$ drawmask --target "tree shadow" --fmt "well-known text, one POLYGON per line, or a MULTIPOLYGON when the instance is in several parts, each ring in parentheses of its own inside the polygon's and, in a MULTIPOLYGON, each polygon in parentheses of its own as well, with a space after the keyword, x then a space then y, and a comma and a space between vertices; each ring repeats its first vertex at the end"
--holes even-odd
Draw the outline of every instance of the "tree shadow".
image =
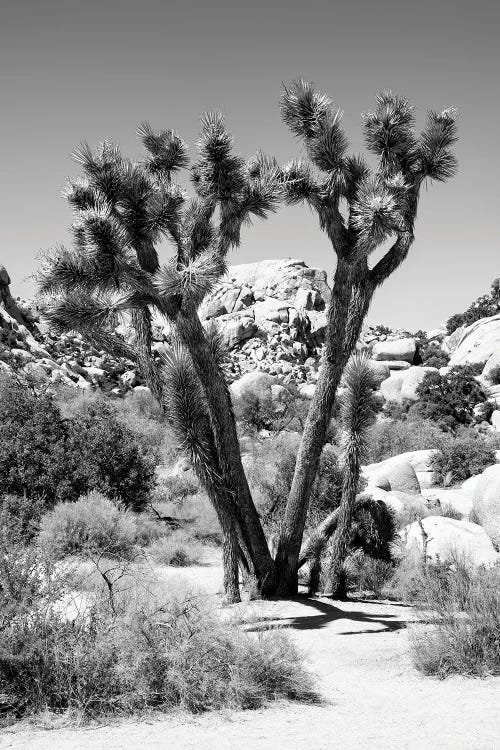
POLYGON ((382 626, 380 629, 374 630, 370 627, 338 633, 338 635, 347 635, 390 632, 405 629, 407 625, 406 621, 397 619, 395 615, 383 612, 377 613, 369 613, 358 610, 347 610, 343 609, 323 600, 303 597, 297 597, 291 600, 314 609, 319 613, 311 615, 283 617, 270 615, 257 616, 256 620, 247 624, 245 630, 252 632, 260 632, 285 626, 300 630, 314 630, 323 628, 333 621, 342 619, 373 626, 374 624, 382 626))

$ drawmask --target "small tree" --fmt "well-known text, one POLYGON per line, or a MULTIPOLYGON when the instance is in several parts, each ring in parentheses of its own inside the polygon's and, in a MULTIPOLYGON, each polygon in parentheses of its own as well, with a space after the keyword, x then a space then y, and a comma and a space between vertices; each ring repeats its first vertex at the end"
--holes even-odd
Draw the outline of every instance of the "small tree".
POLYGON ((156 395, 163 400, 167 387, 173 407, 172 418, 217 511, 224 531, 226 584, 237 597, 237 563, 254 576, 261 593, 296 593, 299 559, 310 498, 341 375, 354 347, 375 290, 401 265, 411 246, 420 189, 427 178, 443 181, 454 174, 457 162, 449 149, 456 140, 455 111, 431 112, 422 135, 416 135, 413 109, 405 98, 386 92, 378 97, 375 111, 364 118, 367 148, 379 158, 374 173, 359 156, 347 156, 347 140, 341 126, 341 116, 326 96, 316 93, 312 85, 300 80, 284 90, 281 102, 282 119, 303 143, 310 161, 292 161, 282 169, 261 154, 247 162, 232 152, 232 140, 219 114, 203 117, 198 160, 190 170, 196 197, 189 203, 173 178, 189 162, 185 145, 172 130, 155 132, 145 123, 138 131, 148 154, 141 162, 132 162, 108 141, 94 152, 85 144, 74 155, 84 171, 84 179, 69 184, 67 196, 76 213, 74 250, 59 249, 53 253, 41 275, 41 290, 54 298, 48 318, 57 329, 77 329, 94 343, 136 360, 156 395), (328 313, 325 354, 316 392, 311 404, 282 523, 276 560, 271 556, 242 465, 233 410, 221 364, 221 350, 217 335, 204 330, 197 313, 201 300, 225 272, 227 252, 239 244, 242 224, 256 216, 264 219, 275 208, 280 197, 290 204, 307 202, 317 214, 337 256, 331 304, 328 313), (151 354, 151 311, 165 315, 171 323, 177 345, 168 361, 155 360, 151 354), (128 313, 137 332, 134 346, 127 346, 113 331, 122 314, 128 313), (161 268, 157 249, 165 238, 174 244, 175 256, 161 268), (375 249, 392 236, 395 243, 372 268, 368 261, 375 249))

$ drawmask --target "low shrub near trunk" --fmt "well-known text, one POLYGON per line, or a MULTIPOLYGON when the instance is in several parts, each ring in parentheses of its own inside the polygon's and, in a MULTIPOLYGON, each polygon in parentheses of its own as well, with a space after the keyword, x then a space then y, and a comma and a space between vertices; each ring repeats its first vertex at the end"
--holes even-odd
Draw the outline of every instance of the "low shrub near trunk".
POLYGON ((106 714, 124 714, 153 709, 164 711, 180 708, 194 713, 223 708, 256 708, 275 698, 309 701, 316 699, 311 678, 304 667, 302 658, 284 631, 256 635, 243 632, 234 624, 222 621, 207 596, 194 592, 175 595, 170 582, 168 590, 138 582, 131 588, 129 579, 111 609, 106 596, 88 596, 88 604, 80 606, 77 617, 69 621, 60 605, 62 590, 58 590, 58 599, 51 598, 35 565, 29 601, 18 607, 2 623, 0 637, 0 709, 19 717, 36 714, 47 709, 54 712, 73 711, 85 718, 106 714))

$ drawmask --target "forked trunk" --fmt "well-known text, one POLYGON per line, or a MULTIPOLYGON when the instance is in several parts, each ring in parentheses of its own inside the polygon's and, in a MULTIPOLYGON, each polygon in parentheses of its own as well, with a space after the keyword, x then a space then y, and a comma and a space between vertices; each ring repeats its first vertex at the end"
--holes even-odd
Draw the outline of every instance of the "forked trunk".
POLYGON ((249 561, 259 589, 263 593, 271 593, 275 587, 275 569, 258 513, 253 502, 242 463, 236 426, 227 385, 211 353, 203 327, 197 315, 187 314, 180 311, 175 319, 177 331, 183 345, 189 352, 197 375, 202 385, 208 406, 224 481, 228 490, 234 494, 234 501, 231 506, 233 524, 241 534, 240 546, 249 557, 249 561))
POLYGON ((372 295, 366 263, 351 265, 339 257, 336 271, 328 319, 326 351, 317 386, 308 415, 297 459, 293 481, 285 513, 276 561, 278 578, 278 593, 285 596, 296 595, 298 586, 298 563, 311 493, 332 414, 337 390, 345 366, 356 345, 372 295))

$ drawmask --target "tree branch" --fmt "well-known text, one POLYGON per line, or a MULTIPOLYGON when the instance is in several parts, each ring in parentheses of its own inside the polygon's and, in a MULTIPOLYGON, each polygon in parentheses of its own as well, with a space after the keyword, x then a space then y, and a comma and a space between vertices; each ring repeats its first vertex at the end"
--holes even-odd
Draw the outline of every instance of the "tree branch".
POLYGON ((373 289, 380 285, 399 267, 406 257, 414 239, 413 233, 408 230, 399 233, 398 238, 387 253, 383 257, 370 271, 370 283, 373 289))

